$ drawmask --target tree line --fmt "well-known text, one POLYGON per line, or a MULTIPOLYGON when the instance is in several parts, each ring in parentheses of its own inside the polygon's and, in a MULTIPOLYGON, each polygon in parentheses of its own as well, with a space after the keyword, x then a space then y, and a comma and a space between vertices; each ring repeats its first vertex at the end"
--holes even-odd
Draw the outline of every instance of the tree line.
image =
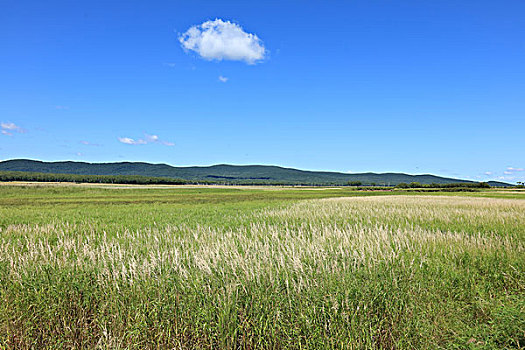
MULTIPOLYGON (((30 172, 1 171, 0 174, 0 181, 8 182, 13 181, 25 181, 48 182, 62 182, 85 183, 125 184, 165 184, 174 185, 191 184, 195 182, 179 179, 156 177, 151 177, 135 175, 88 175, 66 174, 40 173, 30 172)), ((199 183, 203 183, 201 180, 199 183)))

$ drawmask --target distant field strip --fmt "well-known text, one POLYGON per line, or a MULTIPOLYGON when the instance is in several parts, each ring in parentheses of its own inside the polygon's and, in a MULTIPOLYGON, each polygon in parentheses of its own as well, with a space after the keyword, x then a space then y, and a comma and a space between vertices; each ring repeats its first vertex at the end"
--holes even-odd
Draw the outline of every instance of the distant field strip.
POLYGON ((407 195, 303 200, 277 207, 243 210, 224 216, 224 225, 204 225, 196 219, 192 223, 169 222, 132 229, 121 226, 109 226, 103 221, 33 223, 4 225, 0 233, 0 294, 4 306, 0 306, 0 341, 9 348, 52 347, 151 348, 156 347, 209 348, 443 348, 473 344, 482 347, 525 347, 525 200, 514 199, 407 195))

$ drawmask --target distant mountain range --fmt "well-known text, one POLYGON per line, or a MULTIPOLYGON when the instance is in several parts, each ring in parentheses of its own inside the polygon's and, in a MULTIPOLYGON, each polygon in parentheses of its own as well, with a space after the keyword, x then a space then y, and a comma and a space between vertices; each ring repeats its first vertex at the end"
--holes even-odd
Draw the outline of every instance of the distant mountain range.
MULTIPOLYGON (((165 164, 155 164, 139 162, 91 163, 70 161, 50 162, 22 159, 0 161, 0 171, 14 171, 65 174, 94 175, 136 175, 152 177, 161 177, 181 179, 195 181, 211 181, 236 184, 304 184, 327 185, 340 185, 357 180, 364 185, 396 185, 400 183, 418 182, 424 184, 474 183, 474 181, 442 177, 428 174, 420 175, 412 175, 401 173, 348 173, 317 171, 308 171, 276 166, 256 165, 230 165, 224 164, 209 166, 176 167, 165 164)), ((496 181, 489 181, 490 186, 512 186, 509 184, 496 181)))

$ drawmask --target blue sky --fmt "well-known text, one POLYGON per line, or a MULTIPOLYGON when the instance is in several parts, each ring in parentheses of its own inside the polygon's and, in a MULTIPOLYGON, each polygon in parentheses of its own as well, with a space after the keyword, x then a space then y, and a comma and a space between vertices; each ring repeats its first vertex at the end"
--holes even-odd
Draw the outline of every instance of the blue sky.
POLYGON ((242 164, 270 164, 316 170, 428 173, 479 180, 498 179, 512 182, 525 180, 525 2, 519 1, 193 1, 3 1, 0 21, 0 159, 80 160, 93 162, 142 161, 179 165, 242 164))

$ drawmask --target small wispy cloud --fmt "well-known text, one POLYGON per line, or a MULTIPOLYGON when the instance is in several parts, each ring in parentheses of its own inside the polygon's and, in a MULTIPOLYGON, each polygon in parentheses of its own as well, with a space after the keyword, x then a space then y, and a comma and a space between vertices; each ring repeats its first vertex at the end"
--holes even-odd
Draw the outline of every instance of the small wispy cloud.
POLYGON ((22 131, 22 128, 11 122, 2 122, 1 124, 0 122, 0 127, 3 129, 8 130, 20 132, 22 131))
POLYGON ((225 83, 230 79, 226 77, 225 77, 221 75, 221 76, 218 77, 218 80, 223 83, 225 83))
POLYGON ((167 146, 172 146, 176 145, 172 142, 161 140, 158 135, 150 134, 144 134, 144 138, 136 139, 131 138, 127 137, 118 137, 119 142, 130 145, 142 145, 155 143, 160 144, 167 146))
POLYGON ((145 134, 145 138, 148 143, 152 143, 159 142, 159 137, 157 135, 153 135, 145 134))
POLYGON ((14 133, 25 133, 25 129, 24 129, 17 125, 11 122, 1 122, 0 125, 1 134, 8 136, 13 136, 14 133))
POLYGON ((167 146, 173 146, 176 145, 172 142, 164 140, 161 140, 158 135, 155 135, 145 134, 145 139, 147 143, 158 143, 167 146))
POLYGON ((519 178, 515 176, 498 176, 497 178, 498 180, 507 181, 512 181, 519 180, 519 178))
POLYGON ((172 68, 176 66, 176 63, 172 62, 167 62, 163 63, 163 65, 168 67, 172 68))
POLYGON ((207 21, 199 25, 195 25, 189 28, 186 32, 179 36, 179 41, 184 49, 194 51, 201 57, 207 60, 222 60, 243 61, 249 64, 254 64, 261 60, 265 57, 267 51, 259 38, 254 34, 245 32, 240 25, 220 19, 216 19, 212 21, 207 21))
POLYGON ((489 176, 498 180, 512 183, 518 181, 523 180, 525 175, 525 168, 515 167, 508 167, 501 171, 487 171, 483 173, 486 177, 489 176))
POLYGON ((55 108, 55 109, 62 110, 68 110, 69 108, 69 106, 60 105, 56 105, 55 108))
POLYGON ((147 142, 145 140, 141 139, 136 140, 132 138, 126 137, 118 137, 118 140, 122 143, 130 145, 140 145, 147 144, 147 142))

